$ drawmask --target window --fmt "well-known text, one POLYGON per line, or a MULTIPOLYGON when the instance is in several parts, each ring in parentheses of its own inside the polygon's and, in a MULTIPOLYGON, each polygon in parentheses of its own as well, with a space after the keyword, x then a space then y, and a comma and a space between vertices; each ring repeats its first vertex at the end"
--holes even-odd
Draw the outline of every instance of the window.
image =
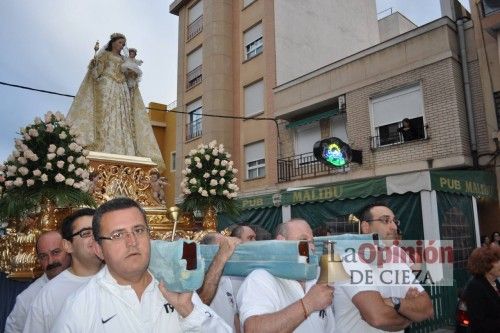
POLYGON ((250 116, 255 115, 264 111, 264 82, 265 81, 261 80, 248 86, 244 88, 245 115, 246 116, 250 116))
POLYGON ((186 130, 186 140, 190 140, 197 137, 201 136, 202 132, 202 101, 203 100, 199 99, 187 105, 187 109, 188 115, 186 130))
POLYGON ((188 19, 187 38, 188 42, 190 40, 200 33, 203 29, 203 3, 204 2, 200 1, 190 8, 189 7, 188 15, 188 19))
POLYGON ((372 115, 373 127, 372 148, 388 145, 401 143, 424 138, 426 137, 423 114, 423 100, 420 86, 413 86, 413 87, 402 89, 386 95, 372 99, 370 107, 372 115))
POLYGON ((347 143, 349 142, 348 139, 346 128, 346 114, 344 113, 339 115, 335 116, 330 119, 331 125, 331 137, 336 137, 347 143))
POLYGON ((319 123, 320 122, 316 121, 312 123, 295 128, 295 155, 299 155, 313 152, 313 147, 316 142, 321 140, 321 132, 319 123))
POLYGON ((202 61, 203 53, 201 47, 194 51, 189 54, 187 58, 187 73, 186 82, 187 90, 191 88, 202 82, 202 61))
POLYGON ((259 24, 248 30, 244 34, 245 56, 245 60, 252 58, 259 54, 263 52, 263 42, 262 23, 259 24))
POLYGON ((170 171, 176 171, 176 153, 174 150, 172 153, 171 151, 170 162, 171 162, 170 165, 170 171))
POLYGON ((265 177, 265 155, 264 140, 259 142, 247 145, 244 148, 245 152, 246 168, 246 175, 247 179, 254 179, 258 178, 265 177))
POLYGON ((243 0, 243 8, 245 8, 257 0, 243 0))

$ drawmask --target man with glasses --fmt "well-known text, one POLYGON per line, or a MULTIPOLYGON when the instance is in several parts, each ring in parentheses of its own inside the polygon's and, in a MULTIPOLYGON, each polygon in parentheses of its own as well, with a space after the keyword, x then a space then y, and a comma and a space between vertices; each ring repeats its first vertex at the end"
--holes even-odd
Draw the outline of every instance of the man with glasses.
POLYGON ((61 230, 63 240, 62 244, 65 251, 71 254, 72 259, 71 266, 48 283, 40 292, 35 299, 30 309, 24 330, 24 332, 50 332, 55 320, 62 308, 64 303, 68 296, 85 284, 100 270, 102 263, 100 259, 95 255, 93 234, 92 229, 92 218, 95 212, 95 209, 85 208, 72 213, 63 220, 61 230))
MULTIPOLYGON (((337 332, 358 332, 369 333, 374 332, 397 331, 401 332, 413 322, 417 322, 433 317, 433 309, 431 300, 420 284, 413 284, 414 278, 410 268, 399 260, 395 262, 388 261, 379 266, 379 262, 362 262, 358 256, 356 261, 352 261, 348 264, 344 258, 343 264, 345 269, 351 276, 351 282, 336 284, 333 304, 337 326, 337 332), (408 274, 410 283, 401 283, 390 279, 403 271, 408 274), (364 281, 356 281, 360 277, 354 278, 354 272, 361 273, 364 281), (386 274, 381 280, 382 274, 386 274), (373 279, 368 279, 370 275, 373 279)), ((374 249, 379 252, 384 246, 390 249, 395 246, 393 241, 396 239, 399 222, 390 208, 383 203, 372 203, 365 208, 361 216, 361 230, 363 234, 377 233, 381 242, 379 249, 374 249)), ((384 255, 380 251, 377 255, 384 255)))
POLYGON ((106 262, 106 266, 90 280, 88 284, 69 297, 54 326, 53 332, 181 332, 185 331, 208 332, 231 332, 230 327, 207 306, 203 305, 196 293, 179 293, 168 291, 163 284, 155 279, 147 269, 149 264, 151 247, 146 215, 141 206, 130 198, 116 198, 105 203, 98 208, 94 216, 92 225, 96 244, 94 253, 106 262))
POLYGON ((5 328, 5 333, 15 333, 22 332, 25 325, 27 316, 31 305, 33 301, 40 291, 46 284, 50 280, 69 267, 71 260, 71 256, 62 248, 62 237, 60 233, 56 231, 49 231, 41 234, 37 240, 36 245, 37 259, 41 266, 44 273, 41 277, 36 280, 26 289, 16 297, 16 302, 12 311, 6 321, 5 328))

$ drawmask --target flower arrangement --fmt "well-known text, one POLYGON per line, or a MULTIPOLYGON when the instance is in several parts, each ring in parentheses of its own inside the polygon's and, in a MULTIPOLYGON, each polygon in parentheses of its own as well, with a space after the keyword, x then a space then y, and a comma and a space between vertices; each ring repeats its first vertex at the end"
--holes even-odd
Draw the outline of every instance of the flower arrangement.
POLYGON ((54 113, 48 111, 43 120, 36 116, 33 123, 20 130, 20 138, 15 140, 15 148, 4 164, 0 164, 0 172, 4 174, 0 179, 0 218, 17 218, 36 211, 42 199, 50 200, 59 207, 64 207, 84 205, 91 206, 96 205, 92 197, 87 191, 90 183, 88 167, 89 161, 86 157, 89 152, 85 150, 76 130, 66 123, 64 115, 58 112, 54 113))
POLYGON ((237 180, 235 176, 239 170, 233 167, 234 162, 230 160, 231 155, 226 152, 223 145, 219 144, 214 140, 207 145, 203 144, 199 145, 197 149, 191 150, 188 157, 185 160, 185 167, 182 171, 184 177, 180 184, 182 192, 184 196, 183 207, 184 211, 190 211, 203 210, 212 205, 219 212, 237 213, 236 206, 233 200, 237 195, 239 188, 236 184, 237 180))

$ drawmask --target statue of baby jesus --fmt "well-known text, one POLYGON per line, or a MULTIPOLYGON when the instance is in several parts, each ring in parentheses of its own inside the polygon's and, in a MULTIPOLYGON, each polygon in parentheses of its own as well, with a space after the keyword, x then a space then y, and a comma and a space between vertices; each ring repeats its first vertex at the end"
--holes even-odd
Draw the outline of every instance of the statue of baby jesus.
POLYGON ((157 171, 153 171, 150 175, 150 182, 153 195, 154 199, 158 202, 162 204, 166 204, 165 197, 165 188, 168 183, 165 177, 160 177, 160 173, 157 171))
POLYGON ((122 65, 122 69, 125 74, 127 78, 127 85, 130 90, 136 87, 142 76, 142 70, 138 67, 143 64, 143 61, 136 59, 137 51, 135 48, 128 48, 128 57, 124 57, 124 62, 122 65))

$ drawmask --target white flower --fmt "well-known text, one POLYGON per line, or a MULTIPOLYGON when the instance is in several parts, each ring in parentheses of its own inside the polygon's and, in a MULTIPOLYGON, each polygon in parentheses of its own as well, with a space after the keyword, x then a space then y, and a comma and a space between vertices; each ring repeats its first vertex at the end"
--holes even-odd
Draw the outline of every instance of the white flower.
POLYGON ((79 153, 80 152, 83 150, 83 147, 79 145, 78 144, 75 148, 75 151, 79 153))
POLYGON ((233 174, 237 174, 238 173, 238 169, 234 168, 232 170, 233 174))
POLYGON ((229 191, 227 190, 223 190, 222 194, 225 196, 227 196, 229 193, 229 191))
POLYGON ((209 156, 211 155, 205 154, 204 156, 206 161, 209 161, 211 157, 209 156))
POLYGON ((20 157, 17 159, 19 163, 23 165, 27 164, 27 159, 24 157, 20 157))
POLYGON ((65 178, 62 174, 58 173, 54 178, 56 182, 62 182, 66 179, 65 178))
POLYGON ((76 163, 79 164, 84 164, 85 158, 83 156, 79 156, 76 160, 76 163))
POLYGON ((218 148, 219 153, 224 153, 224 148, 222 144, 220 145, 219 146, 219 150, 218 148))
POLYGON ((46 132, 48 133, 52 133, 54 130, 54 126, 51 124, 47 124, 46 127, 46 132))
POLYGON ((8 172, 9 172, 14 174, 17 170, 17 167, 14 165, 9 165, 7 166, 8 172))
POLYGON ((18 170, 18 171, 22 176, 26 176, 29 172, 28 168, 24 167, 20 167, 18 170))
POLYGON ((5 181, 5 187, 8 189, 12 188, 13 186, 14 185, 12 180, 7 180, 9 181, 5 181))
POLYGON ((191 178, 189 181, 189 183, 195 185, 197 181, 196 180, 195 178, 191 178))
POLYGON ((191 151, 190 149, 189 156, 192 156, 196 154, 198 152, 194 149, 192 149, 191 151))
POLYGON ((194 159, 195 162, 198 163, 202 160, 197 156, 195 156, 194 159))
POLYGON ((64 161, 60 160, 56 162, 56 164, 58 168, 63 168, 65 163, 64 161))
POLYGON ((84 156, 88 156, 89 154, 89 150, 84 149, 83 151, 82 149, 82 155, 84 156))
POLYGON ((80 176, 83 172, 84 170, 82 168, 78 168, 75 170, 75 174, 78 176, 80 176))
POLYGON ((64 120, 64 116, 61 112, 57 111, 55 114, 56 120, 58 121, 62 121, 64 120))
POLYGON ((38 137, 39 135, 38 131, 36 129, 32 128, 30 130, 29 128, 28 134, 32 137, 38 137))
POLYGON ((209 144, 209 148, 213 148, 211 149, 215 148, 215 147, 217 143, 217 141, 215 140, 211 141, 209 144))
POLYGON ((187 174, 190 174, 191 173, 191 169, 187 168, 186 171, 187 174))
POLYGON ((214 165, 219 166, 220 164, 220 160, 219 159, 215 159, 214 161, 214 165))
POLYGON ((12 154, 13 156, 17 158, 20 157, 20 153, 17 149, 13 151, 12 154))
POLYGON ((225 170, 221 170, 219 173, 220 176, 223 177, 225 177, 223 176, 227 173, 226 172, 225 170))
POLYGON ((39 159, 37 155, 33 153, 31 155, 30 153, 29 159, 32 161, 37 161, 39 159))
POLYGON ((215 179, 211 179, 210 184, 210 186, 217 186, 218 184, 217 180, 215 179))
POLYGON ((59 134, 59 138, 63 140, 67 138, 67 136, 66 132, 62 131, 64 132, 62 132, 59 134))
POLYGON ((42 174, 41 177, 41 181, 44 182, 48 181, 48 176, 46 174, 42 174))
POLYGON ((202 167, 202 163, 197 163, 196 166, 197 168, 201 169, 202 167))
POLYGON ((231 158, 231 154, 227 153, 226 152, 226 157, 227 159, 231 158))
POLYGON ((62 147, 60 147, 56 150, 56 154, 59 156, 60 156, 64 155, 65 151, 66 150, 62 147))
POLYGON ((56 154, 54 153, 51 153, 47 154, 47 159, 50 160, 54 159, 56 156, 56 154))
POLYGON ((55 153, 57 149, 57 148, 54 144, 50 144, 48 148, 48 152, 51 153, 55 153))
POLYGON ((212 189, 209 191, 211 195, 216 195, 216 190, 214 189, 212 189))
POLYGON ((69 134, 72 136, 74 136, 79 133, 78 132, 75 128, 76 127, 70 127, 69 132, 69 134))
POLYGON ((32 171, 34 172, 32 172, 34 176, 40 177, 39 176, 41 175, 41 171, 38 169, 34 170, 32 171))
POLYGON ((185 190, 184 188, 184 193, 187 195, 191 194, 191 191, 190 190, 186 188, 185 190))
POLYGON ((67 178, 65 181, 65 184, 70 186, 74 186, 73 185, 75 182, 75 180, 71 178, 67 178))
POLYGON ((50 122, 52 119, 53 113, 50 111, 46 113, 44 117, 46 123, 50 122))
POLYGON ((208 192, 205 190, 204 189, 201 193, 202 196, 204 197, 208 197, 208 192))
POLYGON ((187 175, 187 171, 186 170, 182 170, 181 172, 183 175, 187 175))
POLYGON ((214 156, 217 156, 218 154, 219 153, 217 148, 214 148, 212 152, 213 157, 214 156))
POLYGON ((75 182, 73 185, 74 188, 78 189, 82 188, 82 187, 84 184, 80 182, 75 182))
POLYGON ((198 193, 202 193, 203 189, 204 188, 200 187, 198 189, 198 193))
POLYGON ((206 172, 205 174, 204 172, 203 178, 209 178, 210 176, 210 174, 206 172))
POLYGON ((13 185, 17 186, 18 187, 22 186, 23 184, 23 179, 21 177, 17 177, 13 183, 13 185))
POLYGON ((235 177, 234 176, 231 180, 231 183, 236 183, 237 182, 237 178, 235 177))
POLYGON ((185 160, 185 165, 190 165, 191 163, 191 159, 187 158, 185 160))
POLYGON ((216 175, 218 172, 218 170, 214 169, 211 171, 212 175, 216 175))
POLYGON ((29 178, 26 182, 27 186, 29 187, 33 185, 34 185, 35 181, 36 180, 30 179, 29 178))
POLYGON ((70 164, 68 167, 68 172, 73 172, 71 171, 75 170, 75 165, 74 164, 70 164))
POLYGON ((219 181, 219 184, 222 185, 225 183, 225 179, 223 178, 222 177, 219 181))
POLYGON ((222 160, 221 163, 221 165, 225 167, 226 166, 228 165, 228 161, 226 160, 222 160))
POLYGON ((75 151, 75 150, 78 145, 74 142, 70 143, 68 147, 71 151, 75 151))
POLYGON ((74 157, 73 156, 69 156, 67 159, 67 160, 68 163, 72 163, 74 161, 74 157))
POLYGON ((34 124, 38 125, 42 122, 41 118, 37 116, 36 118, 35 116, 34 123, 34 124))
POLYGON ((229 189, 234 190, 236 185, 232 183, 231 182, 228 186, 229 189))
POLYGON ((76 144, 76 145, 80 145, 81 146, 85 145, 85 143, 83 139, 82 138, 78 138, 75 140, 76 144))
POLYGON ((205 154, 205 148, 204 150, 203 145, 199 152, 202 154, 205 154))
POLYGON ((50 170, 52 169, 52 163, 48 162, 49 163, 46 163, 45 169, 50 170))
POLYGON ((89 172, 86 170, 85 170, 81 173, 81 177, 84 181, 88 181, 89 176, 89 172))

